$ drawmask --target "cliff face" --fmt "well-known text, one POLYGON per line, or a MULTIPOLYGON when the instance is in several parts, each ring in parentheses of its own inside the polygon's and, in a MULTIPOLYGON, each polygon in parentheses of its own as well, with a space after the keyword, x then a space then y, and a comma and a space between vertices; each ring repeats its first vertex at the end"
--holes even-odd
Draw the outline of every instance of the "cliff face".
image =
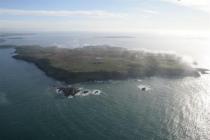
POLYGON ((172 77, 199 76, 199 70, 191 67, 184 62, 178 57, 173 55, 165 54, 159 54, 145 53, 138 51, 130 51, 123 48, 110 47, 106 46, 78 48, 79 49, 69 49, 50 47, 46 48, 38 47, 25 47, 16 47, 16 54, 18 55, 12 56, 16 59, 19 59, 34 63, 49 76, 54 78, 58 80, 64 81, 70 83, 83 82, 87 81, 102 80, 136 78, 149 77, 153 76, 172 77))

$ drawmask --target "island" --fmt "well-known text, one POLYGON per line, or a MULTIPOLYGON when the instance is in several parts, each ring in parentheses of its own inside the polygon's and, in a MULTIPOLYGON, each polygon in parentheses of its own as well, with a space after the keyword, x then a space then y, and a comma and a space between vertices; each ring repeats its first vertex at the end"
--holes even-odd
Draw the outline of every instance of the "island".
MULTIPOLYGON (((15 59, 22 60, 33 63, 39 68, 43 71, 49 76, 55 78, 56 80, 63 81, 67 83, 74 83, 92 81, 119 80, 127 79, 132 78, 142 78, 155 76, 168 77, 173 77, 177 78, 189 76, 198 77, 202 74, 207 73, 208 69, 195 68, 190 64, 186 63, 182 58, 174 54, 144 52, 146 51, 130 50, 119 47, 114 47, 103 45, 105 46, 88 46, 80 48, 75 48, 71 49, 67 48, 50 47, 32 46, 11 46, 16 49, 14 57, 15 59)), ((2 48, 7 47, 11 47, 7 45, 8 46, 1 46, 2 48)))

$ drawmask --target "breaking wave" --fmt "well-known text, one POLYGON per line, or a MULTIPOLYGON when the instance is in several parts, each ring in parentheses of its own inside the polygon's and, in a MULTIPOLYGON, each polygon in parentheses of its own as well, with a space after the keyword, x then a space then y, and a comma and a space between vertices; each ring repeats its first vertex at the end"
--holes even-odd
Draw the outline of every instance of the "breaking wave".
MULTIPOLYGON (((81 87, 77 89, 79 89, 79 90, 73 97, 72 95, 68 96, 69 99, 80 96, 81 97, 87 96, 91 95, 98 96, 102 94, 102 91, 98 89, 94 89, 90 90, 91 89, 85 89, 81 87)), ((55 90, 55 92, 59 95, 64 95, 64 92, 63 91, 58 89, 57 87, 55 90)))
POLYGON ((142 91, 147 91, 151 90, 151 87, 149 85, 145 85, 141 84, 139 86, 138 84, 138 89, 142 91))
POLYGON ((91 90, 88 89, 84 89, 75 94, 75 96, 82 96, 95 95, 101 95, 102 91, 97 89, 91 90))

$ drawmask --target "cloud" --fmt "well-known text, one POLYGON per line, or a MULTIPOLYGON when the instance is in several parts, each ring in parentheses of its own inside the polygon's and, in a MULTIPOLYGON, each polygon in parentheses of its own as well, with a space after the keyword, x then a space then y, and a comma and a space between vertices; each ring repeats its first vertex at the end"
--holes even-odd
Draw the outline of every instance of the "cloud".
POLYGON ((0 15, 5 15, 22 16, 40 16, 57 17, 90 17, 107 18, 107 17, 110 18, 123 17, 123 14, 116 13, 104 11, 96 10, 89 11, 81 10, 77 10, 73 11, 69 10, 57 10, 59 11, 51 10, 30 10, 12 9, 8 9, 0 8, 0 15))
POLYGON ((210 14, 210 0, 161 0, 163 1, 173 3, 178 5, 181 6, 189 7, 194 9, 199 10, 206 12, 210 14))
POLYGON ((122 31, 126 31, 136 30, 136 24, 138 23, 134 23, 132 21, 129 22, 125 22, 121 20, 110 20, 112 21, 106 20, 91 20, 93 19, 76 20, 72 19, 74 20, 69 19, 65 20, 61 20, 53 21, 53 22, 45 20, 41 20, 38 22, 35 20, 18 20, 20 19, 14 20, 1 20, 0 18, 1 27, 0 25, 0 30, 3 31, 91 31, 108 32, 117 31, 115 32, 122 31), (130 23, 131 22, 132 22, 132 24, 130 23))
POLYGON ((154 10, 151 10, 145 9, 141 11, 148 14, 150 14, 154 15, 159 14, 159 12, 154 10))

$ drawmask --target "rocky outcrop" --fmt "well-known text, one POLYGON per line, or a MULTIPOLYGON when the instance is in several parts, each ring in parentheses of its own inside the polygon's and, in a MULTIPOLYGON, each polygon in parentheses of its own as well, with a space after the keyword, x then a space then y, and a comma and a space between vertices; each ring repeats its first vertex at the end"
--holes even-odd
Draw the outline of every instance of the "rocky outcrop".
POLYGON ((70 96, 76 96, 74 95, 80 91, 79 88, 73 87, 57 87, 58 92, 63 94, 63 95, 67 97, 70 96))

